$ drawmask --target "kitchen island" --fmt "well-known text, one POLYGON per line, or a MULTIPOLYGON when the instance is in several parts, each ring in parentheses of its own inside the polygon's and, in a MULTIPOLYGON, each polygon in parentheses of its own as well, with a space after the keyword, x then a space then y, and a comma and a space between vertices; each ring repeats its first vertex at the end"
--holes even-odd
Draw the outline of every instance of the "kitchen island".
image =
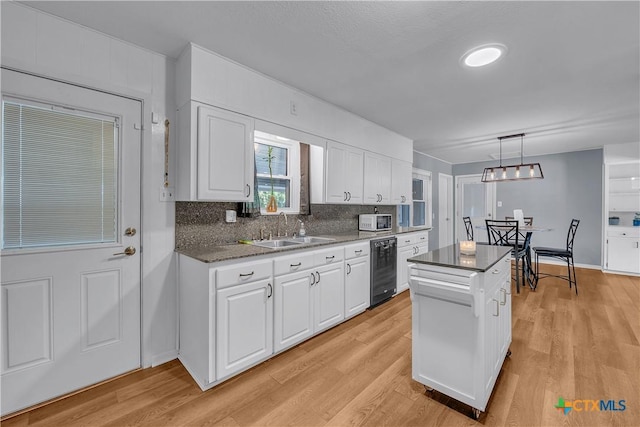
POLYGON ((511 342, 511 248, 478 244, 474 255, 461 255, 459 244, 442 248, 408 259, 410 270, 410 286, 412 302, 412 378, 424 385, 429 390, 435 390, 471 406, 476 417, 485 409, 511 342))

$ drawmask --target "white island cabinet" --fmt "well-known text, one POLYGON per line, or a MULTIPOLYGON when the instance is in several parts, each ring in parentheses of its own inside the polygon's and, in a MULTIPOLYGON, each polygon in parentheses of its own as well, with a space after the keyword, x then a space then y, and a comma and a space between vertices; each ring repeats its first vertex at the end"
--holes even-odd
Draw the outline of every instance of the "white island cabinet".
POLYGON ((412 378, 430 388, 471 406, 476 416, 485 409, 511 342, 511 304, 510 249, 498 246, 478 245, 475 257, 460 255, 458 245, 453 245, 410 258, 410 285, 412 300, 412 378))

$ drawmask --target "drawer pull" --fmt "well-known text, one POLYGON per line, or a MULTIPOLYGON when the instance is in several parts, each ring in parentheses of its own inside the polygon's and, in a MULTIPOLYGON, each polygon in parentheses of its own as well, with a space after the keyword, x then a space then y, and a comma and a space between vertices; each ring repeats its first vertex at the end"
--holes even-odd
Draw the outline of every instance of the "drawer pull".
POLYGON ((492 272, 492 274, 499 274, 500 272, 500 270, 496 269, 495 268, 492 272))
POLYGON ((360 254, 364 251, 362 250, 355 250, 354 252, 357 254, 360 254))
POLYGON ((254 275, 254 271, 253 271, 250 273, 244 274, 242 273, 238 275, 242 278, 243 277, 250 277, 254 275))
POLYGON ((303 264, 300 262, 296 264, 290 264, 291 269, 292 268, 296 268, 301 266, 303 264))
POLYGON ((325 257, 328 262, 328 260, 332 260, 336 257, 334 256, 327 256, 325 257))

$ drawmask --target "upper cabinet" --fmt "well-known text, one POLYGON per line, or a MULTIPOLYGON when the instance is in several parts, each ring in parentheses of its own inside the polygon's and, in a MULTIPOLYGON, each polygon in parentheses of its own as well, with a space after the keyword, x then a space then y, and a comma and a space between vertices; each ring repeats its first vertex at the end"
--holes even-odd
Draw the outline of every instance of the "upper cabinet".
POLYGON ((364 204, 379 204, 388 205, 392 204, 391 199, 391 158, 369 152, 365 152, 364 159, 364 204))
POLYGON ((363 204, 363 151, 350 146, 332 141, 327 142, 326 169, 325 202, 331 204, 331 203, 344 204, 363 204))
POLYGON ((253 200, 254 183, 253 142, 254 120, 246 116, 192 101, 179 111, 178 118, 179 145, 178 152, 178 182, 177 199, 187 201, 246 201, 253 200))
POLYGON ((640 212, 640 163, 627 163, 625 164, 617 164, 609 165, 609 180, 608 184, 609 194, 609 210, 620 212, 640 212))
POLYGON ((391 170, 391 184, 392 188, 391 195, 391 204, 395 205, 402 204, 411 204, 412 198, 412 163, 394 159, 392 159, 391 170))

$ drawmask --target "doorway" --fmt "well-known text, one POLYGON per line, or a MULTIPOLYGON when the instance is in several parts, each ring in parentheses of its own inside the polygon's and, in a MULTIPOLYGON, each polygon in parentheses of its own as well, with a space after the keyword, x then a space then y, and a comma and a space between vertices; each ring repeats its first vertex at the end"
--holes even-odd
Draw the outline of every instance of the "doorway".
POLYGON ((496 188, 495 183, 485 183, 481 181, 482 175, 465 175, 456 177, 456 188, 457 192, 456 201, 456 229, 457 241, 467 240, 466 230, 463 221, 463 217, 470 217, 474 230, 474 240, 481 242, 487 242, 487 233, 474 228, 485 223, 485 219, 491 219, 495 218, 495 201, 496 188))
POLYGON ((2 70, 2 178, 2 246, 1 303, 2 329, 1 375, 3 389, 1 407, 4 415, 107 379, 140 367, 141 294, 140 277, 140 130, 142 102, 9 70, 2 70))

